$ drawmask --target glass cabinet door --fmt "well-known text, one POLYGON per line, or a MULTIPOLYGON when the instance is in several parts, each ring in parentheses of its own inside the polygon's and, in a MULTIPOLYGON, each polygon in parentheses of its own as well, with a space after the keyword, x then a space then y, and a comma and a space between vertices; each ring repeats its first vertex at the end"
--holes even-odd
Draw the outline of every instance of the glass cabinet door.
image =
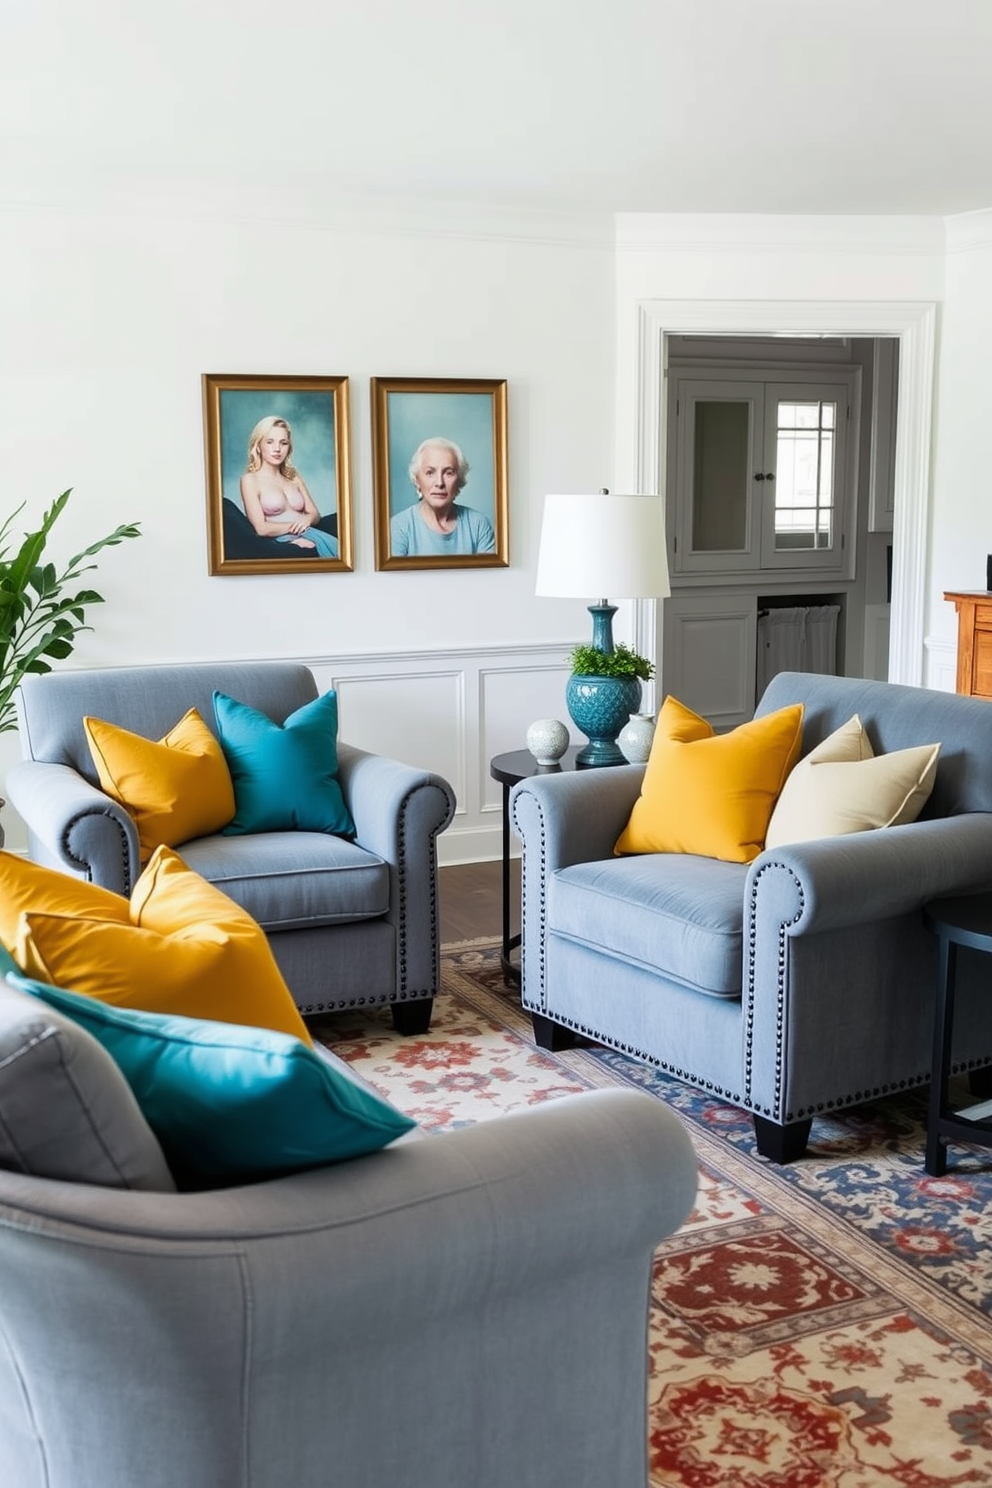
POLYGON ((679 379, 676 392, 678 521, 673 544, 674 569, 681 572, 732 571, 757 566, 756 523, 760 518, 759 504, 754 500, 756 459, 763 434, 763 388, 757 382, 679 379))
POLYGON ((810 378, 806 369, 773 377, 755 368, 730 379, 700 371, 676 376, 669 393, 669 467, 670 558, 672 574, 725 576, 775 570, 852 576, 853 546, 846 547, 846 531, 851 525, 854 508, 851 463, 856 454, 857 418, 851 425, 849 410, 857 407, 860 385, 858 370, 830 371, 829 381, 810 378))

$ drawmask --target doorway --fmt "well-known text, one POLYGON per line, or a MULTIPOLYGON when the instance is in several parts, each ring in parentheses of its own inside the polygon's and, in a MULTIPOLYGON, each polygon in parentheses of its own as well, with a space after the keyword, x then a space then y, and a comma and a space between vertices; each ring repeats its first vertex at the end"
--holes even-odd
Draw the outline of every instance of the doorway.
MULTIPOLYGON (((810 335, 874 337, 895 336, 899 342, 899 383, 893 480, 894 500, 889 681, 921 686, 924 666, 924 617, 936 307, 933 302, 711 301, 646 300, 638 305, 639 327, 637 478, 640 491, 664 491, 667 442, 665 383, 670 337, 689 335, 727 336, 810 335)), ((661 609, 656 601, 635 601, 634 626, 637 637, 650 637, 656 655, 662 655, 661 609)))
POLYGON ((898 339, 839 336, 672 336, 668 338, 666 510, 672 597, 664 606, 661 687, 720 727, 732 727, 748 718, 770 675, 784 668, 886 678, 889 611, 887 556, 891 553, 892 465, 898 339))

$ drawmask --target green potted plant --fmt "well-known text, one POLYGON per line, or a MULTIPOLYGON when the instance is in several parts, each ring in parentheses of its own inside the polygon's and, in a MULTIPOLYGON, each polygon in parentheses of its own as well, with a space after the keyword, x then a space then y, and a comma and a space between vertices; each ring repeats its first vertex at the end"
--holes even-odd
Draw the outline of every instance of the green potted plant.
POLYGON ((48 538, 71 494, 71 488, 60 495, 45 512, 39 529, 26 533, 17 551, 11 554, 12 527, 24 504, 11 513, 0 527, 0 733, 16 730, 17 720, 14 693, 22 677, 28 673, 45 673, 52 670, 51 663, 70 657, 78 632, 93 628, 85 623, 85 608, 103 602, 103 595, 84 587, 67 594, 66 589, 96 565, 84 561, 107 547, 140 535, 138 524, 124 524, 69 559, 61 573, 54 563, 42 561, 48 538))
POLYGON ((652 662, 621 642, 609 650, 588 643, 576 645, 570 654, 571 675, 566 686, 566 703, 573 722, 590 741, 578 754, 576 763, 583 766, 624 764, 628 761, 615 741, 618 734, 631 715, 638 712, 641 700, 641 683, 651 679, 655 670, 652 662))

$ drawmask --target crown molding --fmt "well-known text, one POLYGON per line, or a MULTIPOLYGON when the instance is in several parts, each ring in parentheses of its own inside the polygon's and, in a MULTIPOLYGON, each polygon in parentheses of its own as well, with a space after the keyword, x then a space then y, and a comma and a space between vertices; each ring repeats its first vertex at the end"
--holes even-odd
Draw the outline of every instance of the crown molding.
POLYGON ((992 208, 953 216, 945 219, 948 255, 974 251, 986 250, 992 247, 992 208))
POLYGON ((945 219, 937 216, 883 216, 719 214, 620 214, 616 218, 616 248, 623 252, 720 253, 736 254, 745 251, 832 254, 928 255, 944 253, 946 242, 945 219))
POLYGON ((468 199, 441 199, 342 192, 317 182, 284 187, 276 210, 261 202, 257 187, 192 181, 127 183, 119 180, 61 181, 50 178, 40 185, 0 183, 0 213, 12 215, 46 214, 127 220, 180 220, 221 225, 265 225, 360 235, 464 240, 614 252, 613 217, 607 213, 569 211, 468 199))

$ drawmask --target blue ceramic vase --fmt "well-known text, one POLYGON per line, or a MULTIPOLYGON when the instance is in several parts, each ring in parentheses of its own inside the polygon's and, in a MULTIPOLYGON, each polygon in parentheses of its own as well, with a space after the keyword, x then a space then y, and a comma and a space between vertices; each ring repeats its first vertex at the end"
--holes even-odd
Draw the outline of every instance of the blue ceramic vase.
POLYGON ((639 710, 642 691, 640 679, 633 677, 611 677, 591 675, 571 675, 566 686, 566 702, 570 716, 578 729, 587 736, 589 743, 577 754, 576 765, 583 766, 624 765, 627 761, 616 742, 617 736, 631 714, 639 710))

